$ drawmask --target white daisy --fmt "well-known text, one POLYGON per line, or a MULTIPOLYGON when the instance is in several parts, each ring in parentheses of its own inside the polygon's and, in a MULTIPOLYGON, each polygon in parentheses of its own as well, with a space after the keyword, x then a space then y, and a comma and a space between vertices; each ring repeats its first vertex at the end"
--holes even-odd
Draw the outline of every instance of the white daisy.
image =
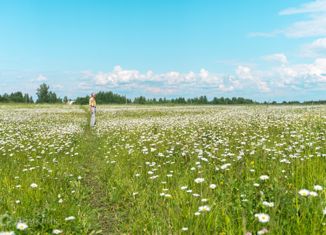
POLYGON ((310 191, 306 189, 301 189, 301 191, 300 189, 298 193, 302 196, 309 196, 310 195, 310 191))
POLYGON ((267 175, 262 175, 258 178, 260 178, 260 180, 268 180, 269 178, 269 176, 267 175))
POLYGON ((58 229, 53 229, 52 234, 59 234, 63 233, 63 231, 58 229))
POLYGON ((66 217, 65 220, 66 221, 71 221, 77 219, 73 216, 68 216, 70 217, 66 217))
POLYGON ((265 223, 269 222, 270 218, 271 217, 267 214, 263 213, 259 213, 255 214, 255 217, 258 218, 259 222, 264 223, 265 223))
POLYGON ((210 211, 211 208, 209 206, 205 205, 204 206, 200 206, 198 210, 201 212, 206 212, 210 211))
POLYGON ((323 190, 323 187, 319 185, 314 185, 314 190, 319 191, 323 190))
POLYGON ((16 226, 16 227, 18 230, 22 230, 22 231, 27 229, 28 227, 28 225, 27 224, 22 222, 18 222, 16 226))
POLYGON ((203 178, 196 178, 194 181, 197 183, 201 183, 205 181, 205 179, 203 178))

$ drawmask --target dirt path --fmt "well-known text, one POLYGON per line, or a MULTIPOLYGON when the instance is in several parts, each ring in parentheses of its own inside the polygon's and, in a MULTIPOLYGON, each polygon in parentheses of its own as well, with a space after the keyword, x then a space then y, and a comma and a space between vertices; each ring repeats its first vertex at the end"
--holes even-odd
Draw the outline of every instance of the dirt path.
POLYGON ((101 229, 95 234, 110 234, 114 233, 111 226, 109 225, 113 223, 112 219, 115 218, 110 211, 110 207, 107 202, 107 197, 105 187, 106 187, 105 180, 101 178, 101 169, 106 166, 103 163, 103 159, 99 156, 100 152, 98 148, 100 140, 95 131, 91 129, 89 125, 90 121, 90 116, 87 108, 83 107, 81 108, 86 112, 87 118, 87 123, 85 127, 81 142, 81 150, 86 157, 83 163, 84 172, 86 173, 85 180, 86 183, 91 192, 88 200, 92 207, 96 210, 97 214, 97 218, 101 229))

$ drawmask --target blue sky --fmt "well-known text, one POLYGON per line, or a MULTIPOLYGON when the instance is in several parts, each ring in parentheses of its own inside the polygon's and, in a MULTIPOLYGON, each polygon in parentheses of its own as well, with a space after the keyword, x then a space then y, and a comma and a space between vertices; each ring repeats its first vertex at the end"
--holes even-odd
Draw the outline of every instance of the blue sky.
POLYGON ((56 0, 43 1, 39 0, 0 0, 0 93, 20 90, 34 95, 40 83, 45 82, 61 96, 66 95, 71 98, 88 94, 93 91, 110 90, 132 97, 143 95, 150 97, 190 97, 202 95, 231 97, 241 96, 261 101, 266 100, 299 100, 326 99, 326 1, 275 0, 271 1, 251 0, 244 1, 182 0, 56 0))

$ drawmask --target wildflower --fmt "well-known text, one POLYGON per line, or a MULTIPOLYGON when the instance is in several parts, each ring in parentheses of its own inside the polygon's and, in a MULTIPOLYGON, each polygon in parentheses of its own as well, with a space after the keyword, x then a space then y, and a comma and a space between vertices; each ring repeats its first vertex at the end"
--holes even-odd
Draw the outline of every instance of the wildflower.
POLYGON ((274 203, 272 202, 263 201, 263 205, 269 207, 274 207, 274 203))
POLYGON ((133 192, 133 196, 138 195, 138 192, 133 192))
POLYGON ((319 191, 323 190, 323 187, 319 185, 314 185, 314 190, 319 191))
POLYGON ((73 216, 68 216, 70 217, 66 217, 65 220, 66 221, 71 221, 77 219, 73 216))
POLYGON ((195 214, 194 212, 195 216, 199 216, 200 214, 200 212, 195 212, 195 214))
POLYGON ((269 222, 270 218, 271 217, 267 214, 263 213, 262 213, 255 214, 255 217, 258 218, 259 222, 264 223, 265 223, 269 222))
POLYGON ((259 176, 260 180, 264 180, 262 181, 267 180, 269 179, 269 176, 267 175, 261 175, 260 178, 259 176))
POLYGON ((254 183, 253 186, 258 187, 261 185, 257 183, 254 183))
POLYGON ((318 193, 313 191, 310 191, 309 196, 315 197, 318 196, 318 193))
POLYGON ((326 215, 326 206, 323 210, 323 215, 326 215))
POLYGON ((29 186, 32 188, 37 188, 39 186, 35 183, 33 183, 29 186))
POLYGON ((225 170, 230 166, 232 165, 229 163, 227 163, 221 166, 222 171, 223 170, 225 170))
POLYGON ((63 199, 61 197, 58 201, 58 203, 61 203, 59 204, 63 203, 63 199))
POLYGON ((60 234, 64 231, 58 229, 53 229, 52 234, 60 234))
POLYGON ((206 212, 210 211, 210 207, 206 205, 202 206, 200 206, 198 210, 201 212, 206 212))
POLYGON ((302 196, 309 196, 310 195, 310 191, 306 189, 301 189, 301 191, 300 189, 298 193, 302 196))
POLYGON ((262 235, 268 233, 268 229, 264 228, 260 230, 257 232, 257 235, 262 235))
POLYGON ((188 187, 187 186, 183 186, 182 185, 181 190, 186 190, 188 187))
POLYGON ((188 227, 184 227, 180 230, 184 231, 188 231, 188 227))
POLYGON ((201 183, 204 182, 204 178, 196 178, 194 181, 197 183, 201 183))
POLYGON ((22 222, 18 222, 16 226, 16 227, 18 230, 22 230, 22 231, 27 229, 28 227, 28 225, 27 224, 22 222))
POLYGON ((210 184, 210 186, 208 186, 212 189, 215 189, 216 188, 216 184, 210 184))
POLYGON ((0 235, 15 235, 14 231, 8 231, 10 232, 7 231, 5 232, 0 232, 0 235))
POLYGON ((16 200, 15 202, 16 204, 20 204, 22 202, 20 200, 16 200))

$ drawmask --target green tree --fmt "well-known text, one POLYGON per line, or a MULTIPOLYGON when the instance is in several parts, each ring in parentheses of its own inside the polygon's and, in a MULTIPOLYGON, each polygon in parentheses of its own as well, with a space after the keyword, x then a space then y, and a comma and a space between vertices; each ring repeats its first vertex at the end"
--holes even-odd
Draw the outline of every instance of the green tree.
POLYGON ((48 103, 50 98, 49 91, 49 86, 47 84, 43 83, 43 85, 42 83, 38 89, 37 88, 37 93, 36 93, 38 98, 37 101, 37 103, 48 103))
POLYGON ((49 86, 47 84, 43 83, 43 85, 42 83, 38 89, 37 88, 37 93, 36 93, 38 98, 37 101, 37 103, 59 103, 63 101, 59 98, 57 96, 55 92, 49 91, 49 86))

